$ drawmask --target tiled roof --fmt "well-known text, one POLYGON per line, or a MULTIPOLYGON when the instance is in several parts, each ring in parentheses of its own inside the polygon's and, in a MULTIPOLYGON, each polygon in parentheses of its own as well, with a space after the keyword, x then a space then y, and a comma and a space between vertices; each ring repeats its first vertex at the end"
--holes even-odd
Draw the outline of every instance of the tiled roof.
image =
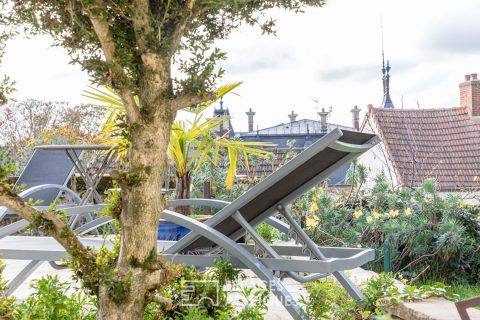
POLYGON ((470 190, 480 190, 480 121, 472 121, 464 108, 428 109, 385 109, 369 108, 369 113, 375 122, 378 132, 381 137, 401 185, 414 187, 420 185, 425 178, 432 178, 436 180, 439 190, 451 191, 470 190))

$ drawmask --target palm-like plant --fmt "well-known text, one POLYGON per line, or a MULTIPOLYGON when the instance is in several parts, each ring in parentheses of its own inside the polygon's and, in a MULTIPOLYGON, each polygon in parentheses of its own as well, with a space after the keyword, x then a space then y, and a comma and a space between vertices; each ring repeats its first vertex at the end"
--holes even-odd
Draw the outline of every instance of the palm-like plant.
MULTIPOLYGON (((190 187, 192 180, 192 173, 196 172, 205 161, 210 161, 217 164, 220 159, 225 158, 229 161, 226 181, 227 190, 232 188, 236 172, 237 165, 241 160, 249 171, 248 155, 267 158, 271 152, 258 148, 264 146, 274 146, 270 143, 250 142, 245 142, 227 138, 226 134, 222 136, 215 136, 212 132, 225 120, 220 117, 204 120, 201 113, 216 100, 220 98, 241 84, 239 81, 222 87, 217 90, 216 98, 197 107, 187 109, 187 111, 194 113, 195 117, 192 122, 182 121, 177 121, 173 124, 168 151, 168 156, 175 166, 177 182, 176 187, 176 199, 185 199, 190 197, 190 187)), ((108 93, 91 87, 91 91, 85 91, 85 96, 101 102, 105 105, 107 116, 102 132, 108 139, 107 143, 112 144, 118 149, 117 153, 119 158, 125 160, 128 152, 129 143, 128 138, 128 132, 125 122, 124 106, 120 98, 108 87, 108 93)))
POLYGON ((189 198, 190 194, 191 174, 196 172, 204 161, 211 161, 216 165, 223 156, 226 156, 228 160, 228 169, 225 183, 228 190, 233 186, 237 165, 241 159, 247 168, 249 167, 248 159, 248 155, 253 155, 267 158, 270 152, 257 148, 261 146, 271 145, 266 143, 246 142, 228 139, 225 135, 218 137, 211 132, 220 125, 224 120, 220 118, 213 118, 208 120, 202 121, 202 114, 197 114, 194 121, 190 123, 183 121, 177 121, 173 124, 168 152, 169 157, 175 164, 177 177, 176 198, 181 199, 189 198))

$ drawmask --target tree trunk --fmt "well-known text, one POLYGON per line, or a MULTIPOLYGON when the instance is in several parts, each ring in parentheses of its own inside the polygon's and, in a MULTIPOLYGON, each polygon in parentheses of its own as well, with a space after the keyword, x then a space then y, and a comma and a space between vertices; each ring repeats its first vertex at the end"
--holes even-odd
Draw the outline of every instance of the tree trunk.
POLYGON ((162 286, 166 280, 165 271, 157 256, 157 228, 159 219, 164 208, 164 201, 161 191, 164 175, 167 164, 167 149, 170 137, 171 126, 175 118, 176 113, 166 108, 159 107, 155 116, 149 121, 144 120, 141 126, 132 131, 130 137, 131 145, 129 157, 129 172, 124 175, 121 182, 122 192, 122 211, 119 218, 121 229, 120 251, 116 268, 116 273, 113 278, 121 287, 125 284, 127 289, 122 291, 108 290, 105 283, 101 284, 99 291, 99 307, 96 319, 107 320, 128 319, 137 320, 143 320, 147 292, 162 286))
POLYGON ((135 296, 131 295, 129 298, 119 303, 112 301, 108 294, 106 287, 102 286, 100 289, 98 300, 97 320, 113 320, 136 319, 144 319, 145 296, 141 294, 135 296))
MULTIPOLYGON (((175 198, 178 199, 189 199, 190 197, 190 188, 192 180, 189 170, 184 175, 180 175, 177 171, 176 174, 176 193, 175 198)), ((185 215, 189 215, 190 213, 190 206, 179 206, 176 210, 185 215)))

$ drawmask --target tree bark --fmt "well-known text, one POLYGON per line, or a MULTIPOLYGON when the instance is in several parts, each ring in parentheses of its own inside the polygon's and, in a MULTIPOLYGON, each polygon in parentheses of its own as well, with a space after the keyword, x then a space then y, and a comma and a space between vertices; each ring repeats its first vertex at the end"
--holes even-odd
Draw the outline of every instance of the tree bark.
POLYGON ((103 283, 99 289, 99 306, 96 319, 106 320, 129 319, 143 319, 147 293, 157 288, 161 288, 169 279, 168 272, 160 262, 157 256, 157 225, 164 207, 164 201, 161 191, 163 177, 167 164, 167 149, 170 137, 171 126, 176 116, 176 112, 167 107, 159 106, 156 110, 157 114, 148 120, 144 120, 140 126, 131 130, 131 144, 129 158, 129 171, 122 176, 120 183, 122 190, 122 211, 119 218, 121 229, 120 251, 116 267, 119 276, 114 278, 128 284, 128 289, 123 292, 119 302, 119 294, 109 292, 108 287, 103 283))
POLYGON ((176 114, 167 109, 159 108, 159 116, 143 124, 141 128, 135 130, 131 135, 131 146, 129 163, 131 169, 122 188, 123 193, 122 198, 123 209, 120 219, 122 236, 119 260, 119 269, 126 271, 133 262, 144 262, 156 253, 157 230, 156 226, 164 207, 163 197, 161 193, 163 178, 167 163, 167 156, 166 151, 169 143, 171 126, 176 114))
MULTIPOLYGON (((177 171, 176 176, 176 193, 175 198, 178 199, 189 199, 190 197, 190 188, 192 180, 191 175, 189 171, 187 171, 185 175, 180 175, 177 171)), ((190 206, 180 206, 176 209, 181 213, 186 215, 190 214, 190 206)))
POLYGON ((106 287, 102 286, 100 289, 98 299, 98 303, 97 320, 114 320, 135 319, 139 319, 139 320, 144 318, 145 295, 140 294, 136 296, 131 295, 125 300, 121 303, 117 303, 110 298, 106 287))

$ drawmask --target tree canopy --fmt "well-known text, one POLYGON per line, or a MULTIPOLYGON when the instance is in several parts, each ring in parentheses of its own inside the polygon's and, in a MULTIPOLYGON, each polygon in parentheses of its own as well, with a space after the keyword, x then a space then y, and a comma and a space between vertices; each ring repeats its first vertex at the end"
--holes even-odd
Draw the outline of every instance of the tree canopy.
MULTIPOLYGON (((300 12, 305 6, 322 6, 325 0, 198 0, 168 1, 156 0, 3 0, 3 13, 1 17, 4 25, 19 26, 29 34, 48 34, 52 36, 54 45, 66 48, 73 62, 81 65, 91 76, 96 83, 127 91, 148 101, 165 98, 178 100, 177 107, 182 108, 198 102, 192 96, 205 95, 214 89, 215 81, 224 71, 215 67, 217 61, 225 58, 225 54, 217 48, 212 48, 216 39, 225 39, 234 30, 243 24, 257 26, 265 33, 273 33, 275 20, 268 17, 269 9, 280 8, 300 12), (172 73, 171 66, 170 62, 174 62, 180 74, 176 77, 170 77, 172 73), (154 85, 160 83, 162 90, 152 90, 154 85)), ((140 103, 145 109, 152 103, 140 103)))

